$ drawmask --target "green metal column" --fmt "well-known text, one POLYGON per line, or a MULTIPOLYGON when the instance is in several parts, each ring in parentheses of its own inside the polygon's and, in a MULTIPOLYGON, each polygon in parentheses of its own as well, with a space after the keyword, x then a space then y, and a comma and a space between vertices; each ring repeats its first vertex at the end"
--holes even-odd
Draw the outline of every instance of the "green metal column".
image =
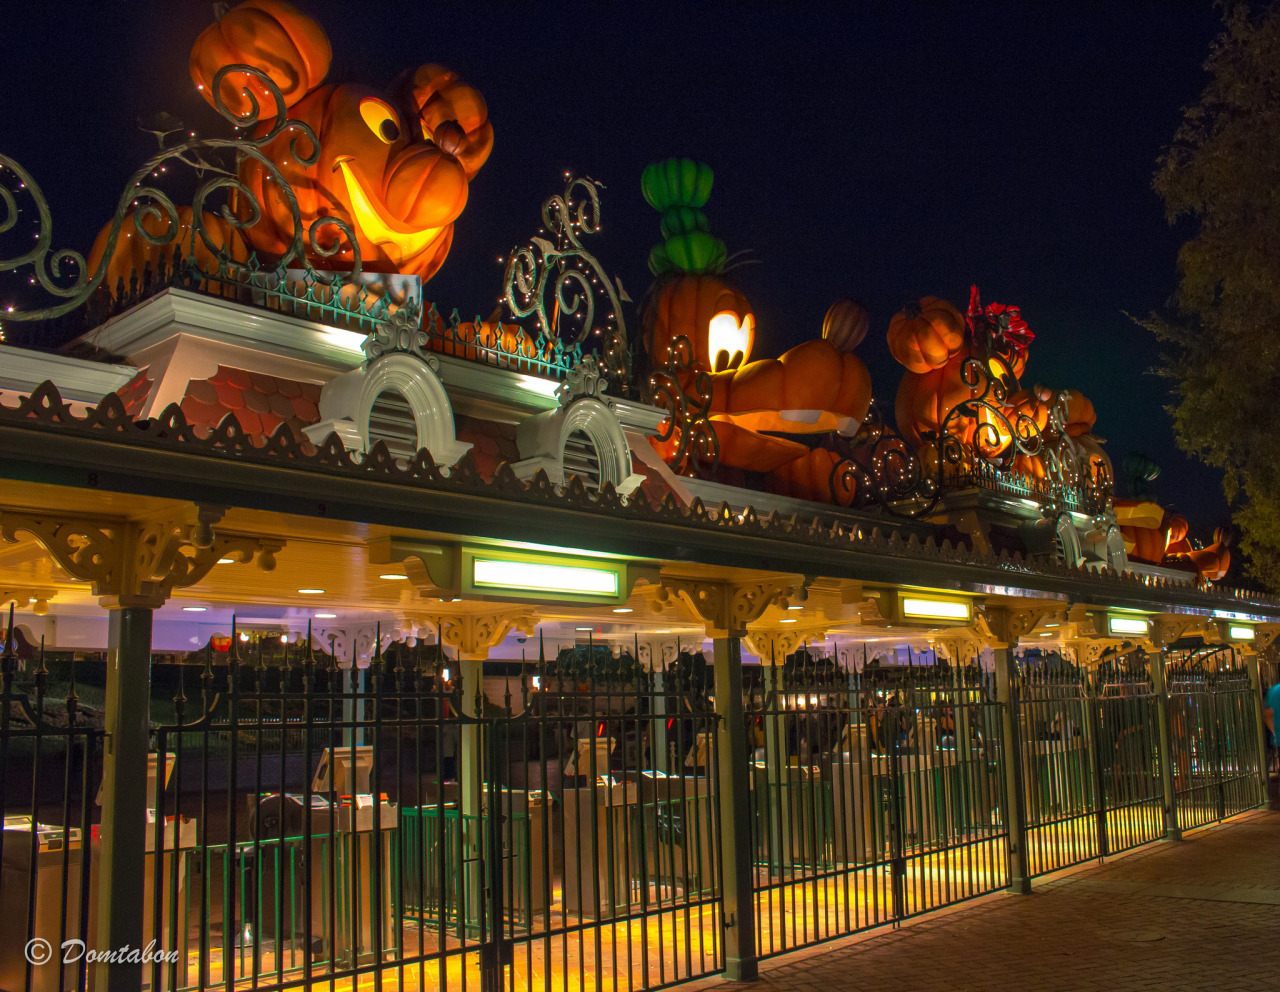
MULTIPOLYGON (((465 865, 455 866, 462 873, 457 882, 466 904, 458 913, 459 937, 464 934, 467 926, 478 924, 481 918, 484 897, 479 866, 481 855, 484 794, 482 740, 480 726, 475 723, 465 723, 461 728, 456 771, 460 796, 465 865)), ((483 659, 460 657, 457 663, 460 671, 461 709, 465 717, 483 717, 483 659)))
POLYGON ((1165 680, 1165 658, 1163 652, 1155 652, 1148 655, 1149 674, 1157 701, 1157 755, 1162 783, 1165 830, 1166 840, 1181 841, 1182 836, 1178 821, 1177 798, 1173 770, 1173 743, 1171 734, 1170 703, 1165 680))
MULTIPOLYGON (((1263 686, 1261 681, 1260 656, 1255 653, 1245 657, 1248 669, 1254 702, 1254 711, 1257 730, 1257 740, 1261 793, 1259 803, 1265 805, 1269 802, 1270 791, 1267 744, 1267 732, 1263 716, 1263 686)), ((1275 721, 1280 732, 1280 714, 1275 714, 1275 721)))
MULTIPOLYGON (((144 890, 146 810, 150 799, 146 793, 149 733, 150 667, 152 623, 152 609, 132 607, 110 611, 105 708, 105 742, 103 768, 96 939, 93 949, 100 952, 141 948, 148 897, 144 890)), ((100 992, 137 992, 142 978, 140 963, 98 963, 94 987, 100 992)))
POLYGON ((785 721, 781 679, 781 667, 776 664, 763 664, 766 699, 772 699, 771 713, 765 717, 765 776, 767 784, 766 794, 757 798, 766 821, 760 824, 761 829, 767 829, 768 868, 772 876, 783 876, 792 866, 793 841, 791 828, 795 817, 793 809, 793 783, 786 743, 785 721))
POLYGON ((715 637, 713 655, 716 711, 721 720, 718 741, 721 849, 722 853, 726 976, 733 981, 753 980, 758 973, 754 927, 755 923, 754 872, 749 819, 752 815, 744 706, 740 638, 715 637))
MULTIPOLYGON (((651 758, 651 764, 656 771, 671 772, 670 749, 667 728, 667 703, 666 692, 667 688, 664 670, 658 667, 652 667, 654 718, 652 723, 651 758)), ((683 774, 682 770, 676 769, 675 774, 683 774)))
POLYGON ((1004 753, 1004 794, 1005 819, 1008 832, 1008 869, 1011 891, 1021 894, 1029 894, 1031 889, 1026 856, 1026 811, 1023 785, 1022 750, 1018 732, 1019 724, 1018 706, 1015 689, 1016 681, 1016 662, 1011 645, 993 647, 998 696, 1004 704, 1001 715, 1002 748, 1004 753))

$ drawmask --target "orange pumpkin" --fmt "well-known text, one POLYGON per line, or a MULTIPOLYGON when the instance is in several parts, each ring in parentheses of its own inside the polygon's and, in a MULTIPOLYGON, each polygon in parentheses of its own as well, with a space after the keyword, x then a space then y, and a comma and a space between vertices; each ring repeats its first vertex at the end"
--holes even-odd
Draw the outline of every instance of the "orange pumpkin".
POLYGON ((1026 436, 1035 432, 1043 433, 1047 428, 1053 400, 1053 393, 1038 387, 1034 390, 1016 390, 1008 395, 1006 403, 1006 413, 1015 433, 1029 441, 1032 437, 1026 436))
MULTIPOLYGON (((309 125, 321 143, 317 163, 304 168, 290 148, 297 135, 290 129, 262 149, 296 194, 304 238, 314 222, 326 216, 342 220, 354 230, 365 270, 431 277, 443 262, 451 245, 454 223, 467 203, 469 181, 490 153, 492 134, 484 101, 477 92, 437 65, 423 66, 403 83, 398 99, 357 84, 320 86, 329 62, 329 45, 320 26, 278 0, 248 0, 199 37, 191 57, 192 77, 212 104, 208 81, 221 65, 242 62, 265 71, 282 86, 290 117, 309 125)), ((254 249, 267 257, 287 253, 297 232, 289 205, 270 171, 254 158, 245 157, 239 177, 262 207, 262 216, 245 234, 254 249)), ((320 269, 339 270, 351 267, 355 254, 345 245, 331 256, 310 250, 308 260, 320 269)), ((331 247, 338 236, 336 228, 320 229, 320 247, 331 247)), ((264 121, 253 133, 264 135, 271 125, 264 121)))
POLYGON ((1184 556, 1196 569, 1202 579, 1208 581, 1218 581, 1225 577, 1230 565, 1231 557, 1229 547, 1232 536, 1230 530, 1219 528, 1214 532, 1214 543, 1202 549, 1194 549, 1186 552, 1184 556))
MULTIPOLYGON (((963 362, 967 359, 967 350, 954 356, 940 368, 921 373, 908 372, 902 377, 895 403, 895 413, 899 432, 916 447, 922 446, 924 433, 937 433, 949 413, 959 404, 974 397, 978 394, 964 383, 961 375, 963 362)), ((950 424, 949 431, 966 445, 973 442, 977 423, 974 417, 956 417, 950 424)))
POLYGON ((891 319, 887 335, 890 350, 896 360, 912 372, 923 374, 942 367, 963 349, 966 326, 964 317, 953 304, 931 295, 909 305, 891 319))
POLYGON ((841 461, 841 456, 830 450, 818 448, 776 469, 766 478, 766 490, 775 494, 822 503, 832 503, 834 487, 840 505, 850 505, 854 495, 853 489, 841 485, 841 479, 837 478, 833 487, 832 472, 841 461))
POLYGON ((869 328, 869 316, 865 307, 851 300, 837 300, 828 310, 823 320, 822 337, 839 350, 845 352, 852 352, 863 340, 869 328))
MULTIPOLYGON (((213 104, 213 78, 223 66, 240 63, 247 64, 264 71, 281 92, 287 106, 291 106, 322 82, 328 71, 332 56, 330 43, 322 28, 313 20, 282 0, 245 0, 200 34, 193 47, 190 58, 190 75, 205 98, 213 104)), ((252 93, 263 115, 274 117, 275 101, 260 82, 243 74, 228 73, 221 85, 222 102, 234 113, 244 116, 251 108, 244 89, 252 93)))
POLYGON ((1111 461, 1100 440, 1091 434, 1084 434, 1074 439, 1083 456, 1085 464, 1081 466, 1082 471, 1087 472, 1090 479, 1096 484, 1100 484, 1105 480, 1113 479, 1114 475, 1111 461))
POLYGON ((792 348, 777 359, 762 359, 713 376, 712 419, 731 421, 750 430, 802 434, 820 433, 835 430, 851 435, 865 418, 871 401, 870 372, 856 355, 838 351, 827 339, 814 339, 792 348))
POLYGON ((1078 391, 1074 390, 1063 391, 1067 401, 1066 414, 1066 432, 1073 437, 1079 437, 1090 433, 1096 423, 1097 417, 1094 407, 1090 400, 1078 391))
MULTIPOLYGON (((157 246, 144 239, 137 229, 133 209, 126 214, 111 258, 107 266, 101 285, 114 295, 122 282, 127 293, 134 275, 141 282, 147 263, 155 274, 163 257, 167 269, 171 269, 174 249, 179 248, 184 259, 190 258, 193 250, 192 208, 187 206, 178 207, 178 228, 175 238, 166 246, 157 246)), ((235 261, 246 261, 248 252, 240 233, 220 216, 205 212, 203 216, 203 226, 217 250, 235 261)), ((218 271, 219 260, 199 236, 194 236, 194 258, 204 272, 218 271)), ((107 223, 100 231, 89 253, 86 263, 90 273, 96 271, 106 249, 111 225, 107 223)), ((154 236, 161 236, 167 227, 163 219, 151 217, 143 220, 144 229, 154 236)))
POLYGON ((683 335, 689 340, 695 365, 705 371, 735 368, 749 360, 755 336, 755 317, 747 298, 714 275, 679 274, 668 279, 657 291, 645 314, 645 343, 656 367, 669 363, 673 341, 683 335))
POLYGON ((448 142, 443 149, 455 156, 464 165, 468 178, 472 178, 486 161, 492 149, 493 130, 487 114, 487 105, 479 92, 462 81, 456 73, 440 65, 428 64, 419 68, 407 80, 402 90, 406 104, 415 109, 423 134, 440 142, 448 142), (454 122, 461 131, 448 130, 435 137, 447 122, 454 122))
MULTIPOLYGON (((785 464, 805 455, 809 449, 801 443, 788 439, 760 433, 727 421, 712 421, 712 426, 719 444, 719 464, 761 472, 772 472, 785 464)), ((673 448, 668 448, 669 454, 664 455, 668 460, 676 454, 673 448)))
POLYGON ((1048 467, 1044 458, 1039 455, 1030 455, 1020 452, 1014 458, 1009 469, 1014 473, 1024 476, 1033 481, 1038 481, 1046 479, 1048 475, 1048 467))
POLYGON ((539 350, 535 341, 527 336, 519 325, 505 324, 496 321, 460 322, 454 335, 444 332, 432 335, 429 340, 431 350, 473 361, 496 361, 502 365, 518 366, 522 360, 547 360, 554 351, 553 343, 549 341, 539 350))

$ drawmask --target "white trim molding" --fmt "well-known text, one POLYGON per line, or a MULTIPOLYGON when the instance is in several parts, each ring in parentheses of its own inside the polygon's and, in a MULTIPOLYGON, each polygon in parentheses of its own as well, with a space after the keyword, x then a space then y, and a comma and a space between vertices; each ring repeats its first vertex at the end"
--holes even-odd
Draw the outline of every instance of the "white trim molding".
POLYGON ((53 381, 64 400, 93 404, 126 385, 138 374, 139 369, 129 366, 97 362, 30 350, 6 345, 0 352, 0 389, 28 395, 41 383, 47 380, 53 381))

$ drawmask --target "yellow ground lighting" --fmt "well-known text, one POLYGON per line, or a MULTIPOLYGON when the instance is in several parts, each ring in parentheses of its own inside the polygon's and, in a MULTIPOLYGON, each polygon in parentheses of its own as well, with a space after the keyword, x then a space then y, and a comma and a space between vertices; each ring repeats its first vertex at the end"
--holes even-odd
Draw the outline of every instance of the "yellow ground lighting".
POLYGON ((901 602, 901 609, 904 617, 941 620, 955 620, 968 621, 971 617, 970 603, 965 600, 945 600, 916 597, 904 597, 901 602))
POLYGON ((617 570, 508 560, 475 558, 472 584, 479 588, 606 596, 617 596, 619 591, 619 576, 617 570))

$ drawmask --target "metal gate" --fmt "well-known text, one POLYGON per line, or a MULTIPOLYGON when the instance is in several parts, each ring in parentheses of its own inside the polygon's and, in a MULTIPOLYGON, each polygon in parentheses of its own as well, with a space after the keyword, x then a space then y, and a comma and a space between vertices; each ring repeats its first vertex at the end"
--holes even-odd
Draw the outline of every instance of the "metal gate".
POLYGON ((61 949, 66 941, 87 943, 92 935, 93 911, 89 850, 94 834, 94 790, 100 778, 104 734, 80 702, 73 663, 69 670, 69 682, 52 679, 44 664, 43 649, 34 658, 20 659, 13 643, 12 612, 0 662, 0 809, 3 813, 3 828, 0 832, 0 989, 28 989, 28 954, 44 959, 45 983, 36 989, 85 988, 87 967, 82 958, 68 962, 61 949))
POLYGON ((1099 857, 1098 778, 1094 740, 1097 724, 1087 673, 1057 653, 1023 656, 1019 664, 1019 734, 1022 745, 1023 775, 1027 822, 1027 871, 1034 876, 1099 857))
POLYGON ((1146 843, 1164 836, 1164 796, 1159 763, 1159 696, 1154 692, 1145 652, 1135 651, 1106 658, 1090 673, 1057 654, 1034 654, 1021 659, 1018 685, 1029 873, 1036 876, 1146 843))
POLYGON ((265 990, 381 975, 403 987, 515 989, 655 988, 722 970, 717 720, 708 703, 709 672, 645 671, 632 656, 589 645, 484 685, 474 662, 468 674, 434 650, 393 645, 360 671, 306 646, 271 658, 260 644, 242 660, 234 642, 226 665, 205 664, 193 704, 180 689, 175 723, 156 730, 156 754, 170 754, 171 782, 156 781, 154 834, 149 844, 150 935, 176 960, 151 967, 150 987, 181 990, 248 985, 265 990))
POLYGON ((1098 808, 1095 812, 1099 856, 1105 856, 1157 840, 1165 835, 1163 784, 1159 764, 1159 708, 1161 701, 1152 684, 1146 652, 1139 650, 1103 660, 1091 674, 1091 688, 1095 702, 1093 739, 1096 755, 1098 808))
POLYGON ((1189 830, 1259 806, 1263 800, 1256 694, 1247 668, 1237 649, 1221 646, 1166 653, 1166 683, 1169 690, 1173 767, 1179 826, 1189 830))
POLYGON ((977 669, 956 670, 946 666, 857 673, 805 650, 761 671, 764 683, 750 687, 747 702, 748 737, 753 740, 751 832, 755 854, 757 952, 763 957, 914 915, 1007 886, 1006 831, 1002 817, 1003 757, 999 748, 1000 704, 991 699, 977 669))

